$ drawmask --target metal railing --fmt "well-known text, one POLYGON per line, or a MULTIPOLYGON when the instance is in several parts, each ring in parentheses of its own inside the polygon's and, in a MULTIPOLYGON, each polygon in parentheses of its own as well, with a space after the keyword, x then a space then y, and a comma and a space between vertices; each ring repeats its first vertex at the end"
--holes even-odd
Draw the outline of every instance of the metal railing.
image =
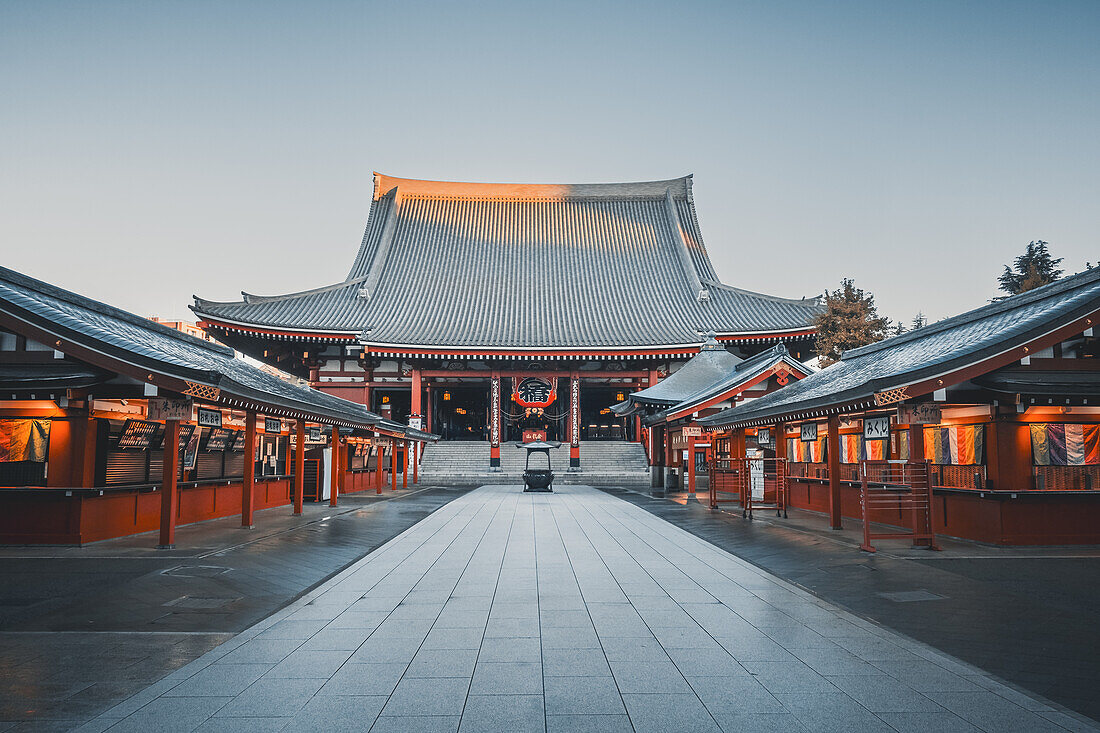
POLYGON ((752 520, 754 509, 775 509, 776 515, 786 518, 789 499, 788 465, 786 459, 768 458, 715 459, 710 465, 710 507, 716 509, 720 503, 738 502, 742 508, 742 516, 752 520), (733 498, 720 498, 721 494, 733 498))
POLYGON ((860 487, 860 508, 863 527, 863 542, 860 547, 867 552, 876 552, 871 540, 912 538, 914 546, 925 546, 939 550, 935 542, 931 477, 928 461, 910 463, 899 460, 862 461, 859 465, 860 487), (901 527, 901 531, 871 532, 872 523, 901 527))

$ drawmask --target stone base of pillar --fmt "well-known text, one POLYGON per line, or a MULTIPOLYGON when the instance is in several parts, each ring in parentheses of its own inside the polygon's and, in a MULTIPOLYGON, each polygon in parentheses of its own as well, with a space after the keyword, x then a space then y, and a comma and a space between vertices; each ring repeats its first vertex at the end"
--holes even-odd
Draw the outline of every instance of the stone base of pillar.
POLYGON ((665 468, 665 474, 664 485, 666 492, 679 492, 681 489, 679 471, 675 468, 665 468))

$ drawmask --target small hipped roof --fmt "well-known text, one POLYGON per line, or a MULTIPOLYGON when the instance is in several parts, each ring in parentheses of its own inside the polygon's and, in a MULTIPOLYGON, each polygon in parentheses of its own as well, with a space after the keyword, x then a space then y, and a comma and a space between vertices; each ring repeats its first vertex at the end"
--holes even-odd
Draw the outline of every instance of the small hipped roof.
POLYGON ((842 360, 782 390, 699 420, 702 425, 714 427, 742 427, 784 420, 811 419, 839 409, 857 409, 919 397, 962 381, 961 370, 982 366, 986 373, 1021 360, 1045 341, 1058 340, 1060 331, 1082 332, 1095 327, 1100 308, 1100 268, 1095 268, 883 341, 846 352, 842 360))

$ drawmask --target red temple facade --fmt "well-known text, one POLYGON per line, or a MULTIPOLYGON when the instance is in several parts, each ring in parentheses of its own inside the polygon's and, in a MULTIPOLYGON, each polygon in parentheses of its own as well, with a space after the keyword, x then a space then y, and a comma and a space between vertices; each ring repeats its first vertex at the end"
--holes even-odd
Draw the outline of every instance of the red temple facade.
POLYGON ((436 433, 446 440, 489 441, 490 465, 498 465, 500 443, 537 436, 570 443, 572 465, 578 465, 580 440, 642 440, 640 416, 619 416, 610 409, 628 394, 654 385, 699 352, 709 332, 739 359, 783 343, 796 360, 811 355, 817 299, 783 299, 721 284, 703 243, 693 198, 691 177, 639 183, 552 185, 457 183, 396 178, 377 174, 364 238, 343 282, 274 297, 245 294, 240 302, 217 302, 196 297, 193 307, 203 326, 220 340, 280 368, 307 378, 312 386, 362 404, 388 418, 436 433))

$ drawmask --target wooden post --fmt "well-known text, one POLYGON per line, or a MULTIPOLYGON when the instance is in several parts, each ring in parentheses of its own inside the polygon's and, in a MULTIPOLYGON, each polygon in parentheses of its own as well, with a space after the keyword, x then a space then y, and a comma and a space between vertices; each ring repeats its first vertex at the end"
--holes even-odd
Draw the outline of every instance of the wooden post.
POLYGON ((419 442, 415 442, 412 444, 413 452, 413 483, 418 485, 418 467, 420 451, 421 447, 423 444, 419 442))
POLYGON ((398 443, 396 438, 391 438, 391 490, 397 490, 397 447, 398 443))
POLYGON ((383 450, 379 443, 379 437, 376 433, 373 438, 375 457, 375 464, 374 481, 377 494, 381 494, 383 485, 383 450))
POLYGON ((828 417, 827 428, 828 471, 829 475, 829 491, 830 525, 832 529, 837 530, 842 529, 841 494, 840 459, 839 436, 839 416, 834 414, 828 417))
POLYGON ((338 426, 333 426, 332 431, 332 441, 330 471, 330 507, 337 507, 338 499, 338 493, 340 484, 339 475, 341 470, 340 449, 340 439, 338 426))
POLYGON ((408 485, 408 467, 410 459, 409 450, 409 442, 407 439, 403 441, 404 452, 403 450, 402 471, 402 488, 405 489, 408 485))
POLYGON ((414 366, 411 370, 411 398, 410 419, 420 418, 421 422, 418 427, 423 427, 423 388, 421 374, 421 369, 414 366))
POLYGON ((306 433, 304 419, 299 418, 296 422, 296 438, 297 448, 295 452, 294 506, 293 515, 299 515, 303 514, 304 496, 304 461, 306 433))
POLYGON ((426 431, 430 433, 433 432, 433 416, 432 383, 429 381, 426 385, 425 418, 424 423, 426 431))
POLYGON ((178 488, 177 481, 179 470, 179 420, 167 420, 165 426, 165 431, 162 470, 162 484, 160 529, 158 549, 174 549, 176 515, 178 508, 178 488))
POLYGON ((688 452, 688 463, 687 467, 688 481, 688 493, 692 495, 696 493, 695 453, 695 444, 696 438, 693 436, 688 436, 687 440, 688 452))
POLYGON ((256 425, 257 417, 254 410, 248 410, 246 414, 244 458, 244 475, 242 481, 242 518, 241 527, 251 529, 254 525, 255 458, 256 444, 256 425))

